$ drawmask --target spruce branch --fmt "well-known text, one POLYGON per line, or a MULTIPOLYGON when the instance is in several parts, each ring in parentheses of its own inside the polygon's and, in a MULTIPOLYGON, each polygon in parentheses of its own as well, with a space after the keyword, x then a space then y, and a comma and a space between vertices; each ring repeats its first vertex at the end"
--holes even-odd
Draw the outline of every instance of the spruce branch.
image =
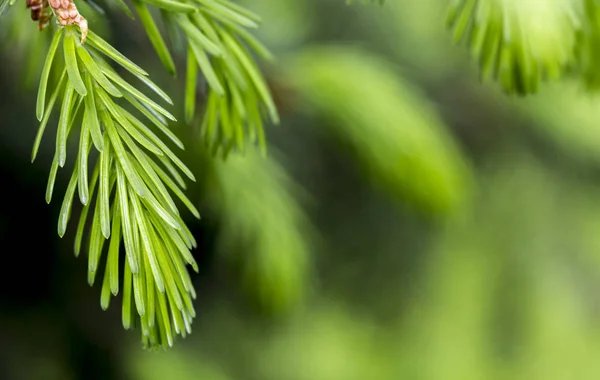
POLYGON ((120 242, 124 242, 123 305, 123 324, 126 329, 133 327, 139 317, 144 345, 148 347, 172 346, 175 335, 185 335, 191 332, 191 323, 195 313, 192 302, 196 295, 185 265, 190 265, 197 271, 198 267, 190 251, 197 244, 185 224, 173 199, 172 193, 198 218, 199 213, 184 193, 179 174, 174 175, 175 167, 190 179, 195 180, 194 175, 147 125, 120 103, 128 103, 162 132, 182 146, 167 126, 166 119, 176 120, 168 111, 138 90, 119 75, 107 62, 108 58, 123 67, 167 102, 172 103, 169 97, 148 78, 148 74, 91 31, 72 13, 64 26, 56 31, 45 61, 39 88, 36 114, 41 123, 34 145, 32 159, 36 158, 37 152, 53 109, 60 106, 55 153, 51 167, 46 196, 47 203, 52 200, 57 171, 66 165, 68 139, 79 125, 79 149, 62 204, 58 224, 58 235, 63 237, 67 229, 76 195, 83 206, 77 227, 74 249, 76 257, 86 248, 88 255, 88 283, 94 284, 103 254, 107 250, 102 282, 101 305, 104 310, 109 306, 111 296, 119 293, 120 242), (57 84, 52 87, 48 76, 53 69, 62 72, 57 84), (92 147, 99 153, 91 175, 88 168, 92 147), (88 43, 82 44, 86 31, 88 43), (89 218, 92 226, 86 228, 89 218), (49 86, 52 91, 48 100, 49 86))
POLYGON ((561 0, 524 1, 520 0, 454 0, 448 10, 447 23, 452 30, 455 43, 466 41, 474 58, 479 62, 482 80, 493 78, 500 81, 503 88, 507 93, 524 95, 536 92, 541 81, 546 79, 557 80, 575 63, 576 33, 579 23, 577 2, 561 0))
POLYGON ((167 71, 174 74, 175 70, 174 60, 149 10, 149 5, 160 9, 164 21, 173 36, 183 35, 187 45, 187 59, 185 99, 185 118, 187 123, 193 123, 196 115, 198 75, 202 74, 208 85, 207 103, 200 123, 203 138, 209 150, 215 154, 221 152, 225 157, 234 149, 242 152, 248 140, 258 143, 262 150, 266 150, 264 135, 264 120, 268 119, 276 125, 279 121, 278 113, 267 83, 253 57, 252 52, 269 61, 273 58, 267 48, 247 30, 259 27, 260 20, 259 16, 246 9, 227 0, 210 1, 206 0, 181 1, 173 0, 133 0, 134 6, 153 46, 167 71))

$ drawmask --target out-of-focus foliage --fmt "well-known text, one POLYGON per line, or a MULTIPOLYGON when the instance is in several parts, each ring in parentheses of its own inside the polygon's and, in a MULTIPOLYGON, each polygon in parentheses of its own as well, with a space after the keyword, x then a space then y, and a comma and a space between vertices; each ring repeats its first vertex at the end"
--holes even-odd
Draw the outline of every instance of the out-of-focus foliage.
MULTIPOLYGON (((367 3, 371 2, 375 3, 376 2, 380 4, 384 4, 385 0, 360 0, 357 2, 367 3)), ((350 4, 354 3, 356 1, 352 0, 347 0, 347 3, 350 4)))
POLYGON ((136 379, 155 380, 171 379, 184 380, 195 380, 199 379, 206 380, 229 380, 230 378, 215 365, 209 362, 200 360, 190 353, 168 353, 150 356, 143 354, 138 354, 130 358, 135 364, 131 370, 131 376, 136 379))
POLYGON ((586 291, 586 279, 574 280, 580 270, 580 252, 599 252, 592 246, 570 246, 571 230, 557 231, 557 226, 578 224, 584 220, 579 204, 581 192, 557 208, 558 200, 566 201, 563 194, 577 188, 571 185, 557 185, 556 176, 530 157, 517 151, 509 151, 499 160, 505 164, 502 169, 491 173, 484 194, 471 216, 449 229, 431 260, 427 296, 413 305, 414 314, 406 324, 407 361, 413 364, 405 376, 426 379, 448 379, 513 378, 546 379, 595 378, 600 369, 592 357, 598 354, 598 336, 593 330, 595 312, 590 308, 591 294, 586 291), (526 214, 518 211, 524 209, 535 211, 526 214), (510 163, 516 158, 518 167, 510 163))
POLYGON ((287 310, 301 301, 309 280, 309 248, 306 236, 307 230, 307 222, 295 198, 299 194, 285 171, 274 159, 264 157, 253 151, 248 151, 244 156, 232 157, 225 163, 214 162, 213 172, 215 177, 209 186, 208 195, 220 214, 221 224, 218 241, 218 250, 235 270, 245 291, 264 309, 273 313, 279 313, 287 310))
POLYGON ((399 199, 409 199, 424 208, 440 213, 460 207, 470 183, 469 172, 461 153, 434 109, 415 89, 408 84, 385 62, 362 50, 330 46, 310 49, 286 62, 291 86, 299 91, 309 111, 323 116, 333 128, 339 140, 346 141, 350 146, 360 166, 364 167, 367 177, 374 180, 399 199))
MULTIPOLYGON (((25 82, 25 87, 30 88, 35 82, 44 62, 43 58, 49 45, 51 36, 47 33, 41 35, 36 28, 30 28, 31 22, 29 19, 28 11, 23 7, 17 7, 3 17, 0 29, 0 37, 4 45, 3 54, 10 53, 15 63, 19 62, 28 68, 20 72, 25 82)), ((6 69, 15 70, 9 65, 5 65, 6 69)), ((6 3, 8 7, 8 1, 6 3)))
POLYGON ((494 77, 500 81, 505 91, 509 93, 529 94, 537 92, 540 80, 544 78, 558 79, 566 68, 573 63, 575 56, 576 28, 578 27, 576 18, 577 4, 569 0, 512 1, 496 0, 457 0, 452 3, 448 12, 448 24, 453 30, 454 42, 467 41, 472 55, 478 61, 483 79, 494 77))
POLYGON ((351 317, 343 310, 325 307, 302 316, 302 322, 298 322, 270 341, 257 367, 264 379, 273 380, 279 379, 308 380, 317 378, 332 380, 358 380, 367 378, 380 379, 392 379, 392 367, 384 350, 385 346, 376 328, 368 323, 351 317), (305 366, 301 363, 311 363, 305 366))
MULTIPOLYGON (((101 351, 117 352, 118 358, 98 355, 101 369, 109 362, 135 379, 350 380, 354 379, 495 380, 552 380, 595 379, 600 376, 598 322, 600 278, 600 183, 597 177, 600 128, 596 117, 597 99, 585 93, 579 79, 550 85, 529 99, 507 99, 495 86, 479 83, 466 50, 452 46, 442 24, 447 0, 388 1, 382 6, 345 5, 343 0, 246 0, 241 2, 263 17, 263 28, 256 32, 281 59, 276 70, 265 70, 277 102, 283 103, 282 127, 273 133, 272 143, 285 153, 285 168, 316 197, 309 214, 325 244, 312 247, 295 191, 274 154, 264 158, 254 152, 219 163, 195 156, 203 143, 187 144, 186 158, 207 187, 189 191, 206 200, 204 220, 193 227, 194 234, 202 234, 206 225, 216 224, 216 243, 204 235, 196 255, 202 259, 215 255, 239 270, 241 280, 214 271, 209 260, 201 261, 195 333, 171 351, 157 355, 140 352, 138 342, 126 343, 119 329, 108 335, 100 321, 119 323, 118 315, 96 315, 86 302, 97 304, 97 293, 90 292, 75 302, 71 293, 82 288, 61 276, 66 301, 84 310, 75 317, 93 326, 73 334, 101 351), (425 222, 371 189, 374 182, 404 203, 437 210, 453 205, 454 213, 442 223, 425 222), (237 283, 262 308, 293 311, 284 318, 257 319, 221 283, 237 283), (407 151, 417 170, 382 170, 407 151), (359 179, 353 176, 357 162, 365 170, 359 179), (341 146, 353 155, 338 154, 341 146), (302 299, 305 308, 293 308, 302 299)), ((44 363, 38 350, 18 349, 31 341, 69 341, 57 332, 64 325, 45 318, 22 319, 39 328, 28 334, 22 324, 0 315, 0 335, 11 349, 10 363, 44 363), (37 335, 50 329, 54 334, 37 335)), ((53 373, 84 373, 83 354, 70 362, 57 353, 71 344, 53 344, 53 373)), ((17 141, 23 132, 1 127, 3 142, 17 141)), ((12 115, 14 102, 5 100, 0 106, 3 115, 12 115)), ((0 212, 0 237, 9 224, 0 212)), ((145 41, 145 36, 133 35, 133 41, 145 41)), ((190 136, 198 131, 180 126, 190 136)))
POLYGON ((315 26, 315 13, 319 10, 306 2, 301 2, 294 0, 281 0, 274 2, 270 0, 241 0, 240 2, 257 13, 260 14, 263 20, 268 20, 268 23, 262 23, 260 29, 255 32, 270 46, 277 48, 282 48, 289 47, 302 42, 312 31, 315 26))
MULTIPOLYGON (((212 357, 236 357, 252 349, 252 360, 239 371, 222 365, 232 360, 220 360, 221 371, 232 370, 231 377, 243 373, 243 379, 284 379, 299 380, 318 378, 333 380, 372 378, 382 380, 413 378, 428 380, 449 379, 546 379, 595 378, 600 372, 595 358, 600 351, 600 336, 596 334, 597 293, 592 286, 600 281, 597 271, 598 265, 597 230, 599 223, 597 187, 588 187, 580 183, 564 184, 557 182, 558 173, 552 172, 537 160, 517 149, 510 149, 492 158, 481 172, 486 183, 472 207, 436 236, 437 243, 423 266, 423 274, 403 312, 391 321, 378 322, 364 314, 353 313, 325 298, 314 304, 310 312, 302 312, 288 322, 286 328, 275 329, 256 341, 256 330, 240 321, 232 322, 229 318, 236 313, 229 309, 213 312, 207 321, 220 321, 233 329, 242 349, 236 350, 236 344, 227 344, 225 351, 205 355, 212 357), (556 232, 564 224, 574 227, 556 232), (536 211, 523 215, 523 209, 536 211), (565 201, 564 193, 570 194, 570 200, 565 201)), ((222 337, 205 331, 205 341, 198 340, 190 350, 209 353, 222 337)), ((187 354, 174 352, 164 358, 163 368, 185 368, 195 362, 192 358, 186 366, 176 364, 187 354)), ((143 367, 148 359, 140 358, 139 366, 143 367)), ((196 361, 198 370, 204 365, 196 361)))
POLYGON ((447 24, 452 29, 454 42, 466 41, 472 56, 478 61, 481 79, 494 78, 500 82, 505 92, 525 95, 538 92, 539 83, 547 79, 554 80, 563 77, 565 73, 576 73, 587 88, 597 90, 600 82, 598 69, 599 55, 597 47, 600 34, 600 4, 594 0, 544 0, 536 1, 472 0, 457 0, 450 3, 447 15, 447 24))
POLYGON ((571 156, 593 162, 596 166, 600 161, 600 129, 598 125, 597 111, 600 104, 600 100, 597 95, 584 93, 576 83, 570 83, 551 86, 541 94, 520 104, 521 111, 530 118, 532 125, 555 146, 562 152, 571 156))
POLYGON ((0 3, 0 17, 4 16, 5 13, 10 10, 14 2, 14 0, 13 1, 7 0, 1 0, 0 3))

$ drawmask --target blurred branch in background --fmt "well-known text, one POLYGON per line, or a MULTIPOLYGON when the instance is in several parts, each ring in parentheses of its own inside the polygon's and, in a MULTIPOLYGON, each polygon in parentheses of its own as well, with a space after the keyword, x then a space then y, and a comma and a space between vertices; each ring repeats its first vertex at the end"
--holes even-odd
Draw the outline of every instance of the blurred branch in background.
POLYGON ((359 166, 363 168, 368 180, 372 180, 393 195, 394 199, 407 200, 428 211, 443 213, 458 208, 465 199, 470 180, 469 171, 463 156, 434 110, 421 95, 402 80, 387 63, 372 56, 369 52, 350 48, 325 46, 306 50, 283 65, 288 68, 287 78, 300 93, 307 111, 323 117, 333 129, 336 139, 348 144, 359 166))
POLYGON ((283 168, 272 157, 263 157, 253 149, 242 156, 230 157, 227 162, 214 162, 213 172, 215 177, 208 187, 208 196, 212 205, 217 209, 221 221, 217 248, 219 253, 234 270, 248 296, 257 301, 261 309, 278 314, 298 304, 302 299, 310 280, 309 264, 311 257, 307 235, 311 229, 295 197, 300 194, 283 168))

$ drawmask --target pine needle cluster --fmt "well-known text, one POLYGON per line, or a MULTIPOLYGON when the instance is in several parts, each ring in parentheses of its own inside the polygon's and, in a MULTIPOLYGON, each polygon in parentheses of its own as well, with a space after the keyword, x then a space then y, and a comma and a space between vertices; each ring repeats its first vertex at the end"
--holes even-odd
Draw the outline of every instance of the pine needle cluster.
POLYGON ((185 265, 198 269, 190 251, 196 244, 191 233, 187 228, 173 199, 172 193, 198 218, 200 214, 183 192, 185 185, 181 174, 194 181, 193 174, 153 130, 159 131, 179 146, 184 146, 167 127, 167 120, 175 119, 167 110, 145 95, 124 79, 108 64, 107 59, 113 60, 168 103, 171 99, 149 79, 145 71, 122 55, 93 32, 88 32, 87 44, 81 44, 81 33, 74 25, 56 30, 42 72, 36 111, 40 124, 32 155, 34 160, 53 110, 57 107, 59 114, 55 152, 50 171, 45 201, 51 202, 58 168, 64 168, 67 161, 67 143, 75 128, 79 129, 79 148, 70 180, 63 199, 58 222, 58 234, 62 237, 66 232, 76 196, 83 206, 77 227, 74 250, 77 257, 83 249, 88 252, 88 282, 93 286, 104 251, 106 256, 102 284, 101 305, 104 310, 108 307, 111 295, 117 295, 120 287, 119 270, 120 256, 126 257, 122 282, 123 294, 122 315, 124 328, 129 329, 139 318, 144 342, 147 346, 172 345, 174 334, 186 335, 191 332, 191 322, 195 314, 192 302, 196 295, 185 265), (51 94, 47 96, 48 78, 52 69, 62 73, 51 94), (90 153, 93 148, 99 153, 90 176, 90 153), (141 119, 132 112, 135 108, 141 119), (92 222, 88 230, 88 218, 92 222), (63 60, 57 59, 60 52, 63 60), (131 112, 124 105, 130 106, 131 112))
POLYGON ((261 21, 260 17, 252 12, 230 1, 224 0, 196 0, 188 2, 175 2, 171 0, 135 0, 134 6, 151 42, 167 71, 174 74, 176 70, 173 59, 165 41, 158 28, 148 6, 159 7, 162 19, 171 35, 171 40, 184 41, 187 45, 186 53, 187 57, 185 107, 185 118, 188 123, 192 123, 197 115, 196 87, 199 71, 209 85, 205 110, 200 121, 204 141, 213 154, 221 153, 225 158, 234 148, 243 152, 247 139, 258 143, 262 150, 266 150, 264 131, 264 118, 268 119, 275 124, 279 122, 279 116, 265 79, 258 68, 252 53, 266 60, 272 60, 273 56, 265 46, 248 31, 257 28, 261 21))
POLYGON ((576 76, 582 80, 585 87, 593 89, 598 87, 600 73, 598 63, 597 43, 600 35, 600 2, 593 0, 547 0, 533 1, 511 0, 454 0, 448 9, 447 22, 452 31, 454 42, 467 44, 472 55, 479 65, 482 80, 491 79, 499 81, 504 91, 509 94, 527 95, 537 92, 541 83, 545 81, 555 81, 570 75, 576 76))
MULTIPOLYGON (((32 153, 32 160, 36 159, 44 135, 57 113, 55 147, 46 192, 46 202, 52 202, 58 170, 72 166, 72 172, 62 202, 58 223, 58 236, 65 236, 77 199, 83 207, 76 226, 74 250, 76 256, 86 251, 88 258, 88 283, 93 286, 98 275, 102 275, 101 307, 107 309, 112 297, 122 291, 122 323, 127 330, 139 324, 146 347, 172 346, 175 335, 189 335, 194 314, 193 300, 196 296, 187 267, 198 268, 191 251, 197 245, 177 206, 182 203, 194 217, 201 217, 193 203, 184 193, 186 186, 185 179, 195 181, 194 174, 168 145, 183 149, 183 144, 168 126, 177 119, 160 103, 173 104, 171 98, 149 78, 149 74, 95 33, 72 0, 26 0, 37 29, 52 36, 41 73, 35 114, 40 122, 32 153), (69 148, 73 139, 78 139, 78 151, 71 156, 69 148), (160 102, 142 92, 141 86, 151 91, 160 102), (127 72, 127 79, 118 72, 127 72)), ((185 119, 190 125, 198 118, 204 140, 211 152, 225 156, 233 150, 243 151, 248 140, 266 150, 264 127, 267 120, 277 124, 279 116, 266 81, 253 55, 272 60, 272 54, 248 31, 259 26, 260 17, 229 0, 133 0, 134 13, 123 0, 115 0, 114 4, 130 17, 139 19, 167 71, 175 75, 175 60, 153 17, 152 7, 158 8, 173 46, 183 41, 183 54, 187 56, 185 96, 185 119), (197 94, 202 92, 201 75, 208 85, 204 113, 199 113, 197 94)), ((20 0, 0 0, 0 18, 9 10, 20 0)))

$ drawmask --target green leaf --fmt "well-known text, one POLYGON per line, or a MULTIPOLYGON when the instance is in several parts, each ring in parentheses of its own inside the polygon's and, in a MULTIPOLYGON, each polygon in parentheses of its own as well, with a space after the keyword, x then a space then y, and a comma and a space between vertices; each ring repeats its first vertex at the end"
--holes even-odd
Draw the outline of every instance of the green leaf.
POLYGON ((272 121, 276 124, 279 122, 279 116, 271 94, 266 84, 264 79, 258 70, 250 57, 231 36, 224 34, 223 37, 225 43, 237 57, 251 79, 261 98, 267 107, 272 121))
MULTIPOLYGON (((167 136, 173 142, 181 149, 184 149, 184 146, 180 139, 169 129, 165 121, 162 120, 153 113, 146 107, 145 107, 135 99, 126 95, 127 100, 132 104, 145 116, 167 136)), ((148 130, 143 123, 128 112, 123 109, 121 111, 139 130, 144 131, 148 130)), ((153 139, 152 141, 157 141, 153 139)))
MULTIPOLYGON (((169 96, 157 85, 153 82, 146 76, 139 75, 134 73, 135 76, 153 91, 170 104, 171 104, 172 106, 173 102, 169 96)), ((105 61, 100 57, 96 57, 97 60, 103 71, 108 71, 112 79, 118 82, 123 81, 119 74, 105 61)))
POLYGON ((219 48, 222 48, 222 44, 218 35, 216 28, 207 18, 202 12, 197 12, 190 15, 191 21, 201 30, 202 30, 210 40, 213 43, 219 46, 219 48))
POLYGON ((165 250, 163 245, 153 229, 151 229, 151 238, 157 252, 157 258, 161 268, 164 268, 164 276, 166 280, 166 289, 170 299, 174 299, 176 304, 180 304, 181 306, 180 310, 189 313, 192 317, 195 316, 195 312, 191 299, 188 295, 189 291, 187 290, 183 280, 184 276, 180 276, 175 267, 169 254, 165 250), (177 301, 178 298, 180 302, 177 301))
POLYGON ((127 186, 124 172, 119 165, 117 168, 117 195, 120 202, 121 217, 123 228, 123 237, 125 249, 128 260, 128 266, 134 274, 138 275, 140 266, 137 254, 137 248, 133 238, 134 233, 132 224, 130 222, 131 219, 129 206, 127 186))
POLYGON ((83 205, 87 205, 89 201, 88 172, 88 165, 89 143, 90 138, 89 133, 89 128, 88 124, 84 122, 81 129, 80 136, 79 153, 77 161, 78 179, 78 184, 79 194, 80 200, 83 205))
MULTIPOLYGON (((182 295, 189 292, 193 299, 195 296, 194 288, 182 257, 172 243, 170 239, 164 239, 164 235, 159 235, 159 230, 156 228, 156 233, 153 237, 157 242, 157 246, 162 250, 164 254, 169 256, 171 262, 174 263, 175 269, 184 291, 181 291, 182 295)), ((187 307, 190 309, 190 313, 194 313, 193 307, 187 307)), ((189 297, 185 297, 184 300, 188 298, 189 297)))
POLYGON ((164 116, 173 121, 176 121, 175 117, 163 108, 142 93, 134 87, 128 83, 115 73, 103 67, 102 66, 102 70, 106 76, 107 76, 114 82, 123 89, 141 102, 150 107, 164 116))
POLYGON ((36 112, 37 119, 41 121, 44 114, 46 92, 48 81, 49 76, 56 51, 61 40, 63 33, 63 29, 59 28, 55 33, 46 57, 40 81, 38 93, 37 97, 36 112))
POLYGON ((122 324, 126 330, 130 329, 132 326, 131 294, 132 284, 132 272, 129 265, 126 264, 124 267, 124 276, 123 285, 124 291, 123 291, 122 314, 122 324))
POLYGON ((266 60, 270 61, 274 60, 274 57, 270 50, 255 37, 250 33, 237 25, 233 24, 228 26, 240 37, 262 58, 266 60))
POLYGON ((90 234, 89 241, 88 264, 88 283, 91 287, 95 281, 95 276, 105 240, 102 234, 101 230, 100 213, 101 201, 100 197, 97 197, 94 212, 90 234))
MULTIPOLYGON (((91 198, 89 203, 84 207, 80 216, 75 239, 74 248, 74 253, 77 258, 81 251, 81 247, 85 225, 91 204, 91 198)), ((100 169, 100 162, 98 161, 95 166, 94 171, 93 171, 89 188, 89 192, 93 195, 98 181, 100 169)))
MULTIPOLYGON (((107 270, 109 273, 109 279, 111 292, 115 297, 118 293, 119 289, 119 252, 121 237, 121 214, 119 208, 118 191, 115 196, 112 223, 111 239, 108 251, 107 266, 107 270)), ((124 266, 128 266, 127 262, 124 266)))
POLYGON ((205 50, 212 55, 219 57, 223 54, 220 48, 214 43, 195 26, 190 20, 188 16, 184 15, 178 15, 177 19, 176 19, 180 26, 185 32, 190 40, 194 41, 202 50, 205 50))
MULTIPOLYGON (((122 97, 121 93, 105 76, 95 62, 84 46, 80 45, 76 49, 79 57, 84 64, 88 71, 94 79, 100 86, 110 94, 115 97, 122 97)), ((92 92, 92 87, 88 89, 92 92)))
POLYGON ((212 141, 214 132, 216 126, 219 107, 218 103, 219 101, 218 95, 214 92, 210 91, 206 107, 206 112, 203 123, 202 129, 205 135, 205 141, 208 143, 212 141))
POLYGON ((85 110, 84 115, 83 122, 87 124, 89 129, 92 140, 96 148, 100 153, 104 148, 104 141, 101 127, 98 118, 95 96, 95 88, 93 84, 91 75, 86 75, 87 86, 90 90, 88 96, 84 97, 85 106, 85 110))
MULTIPOLYGON (((190 180, 195 181, 195 177, 191 171, 160 139, 153 134, 147 134, 147 136, 153 143, 157 145, 160 150, 187 176, 190 180)), ((136 118, 124 111, 125 114, 135 126, 137 122, 138 127, 141 123, 136 118)))
POLYGON ((101 113, 101 118, 103 122, 111 143, 121 167, 127 179, 138 195, 145 196, 145 186, 137 173, 132 167, 117 131, 116 132, 116 127, 112 119, 108 113, 105 111, 101 113))
POLYGON ((172 105, 174 104, 171 98, 157 85, 153 82, 147 77, 143 77, 139 76, 136 78, 141 81, 149 88, 158 95, 164 100, 168 103, 172 105))
POLYGON ((84 84, 79 71, 75 49, 77 42, 74 33, 68 32, 65 36, 63 42, 63 46, 65 63, 69 79, 71 84, 76 91, 83 97, 87 95, 87 90, 84 84))
POLYGON ((221 132, 227 140, 231 139, 233 135, 233 130, 232 126, 230 122, 229 104, 229 98, 223 99, 219 102, 220 106, 219 114, 220 118, 221 126, 221 132))
POLYGON ((198 9, 194 6, 186 3, 172 0, 143 0, 146 2, 159 8, 176 13, 193 13, 198 9))
MULTIPOLYGON (((244 120, 247 118, 247 112, 242 95, 236 85, 231 81, 227 83, 228 85, 229 93, 231 94, 232 102, 235 109, 240 118, 244 120)), ((236 126, 241 125, 241 119, 239 123, 234 123, 236 126)))
POLYGON ((253 28, 258 28, 258 23, 251 18, 247 16, 220 4, 212 0, 194 0, 197 2, 205 6, 206 8, 206 12, 215 18, 224 21, 231 21, 240 25, 244 27, 253 28))
POLYGON ((177 170, 169 160, 169 159, 164 156, 160 156, 159 159, 166 168, 169 173, 181 189, 186 189, 186 185, 183 179, 177 170))
POLYGON ((76 189, 78 178, 78 172, 74 171, 69 182, 61 208, 59 216, 58 227, 58 235, 62 238, 66 232, 67 224, 70 218, 72 205, 74 196, 76 189))
MULTIPOLYGON (((178 212, 176 207, 166 189, 148 162, 147 156, 144 156, 138 148, 132 145, 132 149, 136 152, 137 156, 132 161, 135 167, 145 181, 150 190, 143 200, 143 203, 148 206, 149 210, 153 211, 158 215, 172 228, 179 230, 182 228, 177 219, 178 212), (172 211, 168 211, 167 208, 162 206, 165 202, 172 211), (164 203, 159 202, 157 198, 158 196, 164 203)), ((130 139, 127 143, 133 143, 130 139)))
POLYGON ((110 290, 110 286, 109 273, 108 268, 105 268, 101 293, 101 306, 102 310, 106 311, 108 309, 110 302, 110 297, 111 293, 110 290))
POLYGON ((124 116, 122 108, 112 102, 112 100, 105 94, 100 89, 97 93, 102 102, 108 110, 114 119, 116 121, 139 143, 147 149, 157 155, 161 156, 163 153, 159 148, 150 141, 133 126, 128 119, 124 116))
POLYGON ((161 179, 192 213, 196 218, 200 219, 200 215, 198 211, 191 201, 189 200, 177 185, 154 161, 148 160, 154 170, 158 175, 161 179))
POLYGON ((58 154, 58 163, 60 167, 63 167, 66 161, 66 148, 68 132, 67 132, 69 124, 72 123, 72 107, 75 100, 74 93, 74 88, 69 81, 66 86, 62 105, 58 128, 56 144, 56 150, 58 154))
POLYGON ((191 265, 196 272, 198 271, 198 266, 194 259, 189 250, 190 248, 183 240, 180 235, 177 234, 176 230, 168 228, 162 220, 155 216, 151 214, 150 216, 150 220, 156 229, 158 233, 162 236, 165 242, 171 242, 173 246, 169 249, 174 248, 174 252, 178 251, 186 262, 191 265))
POLYGON ((173 347, 173 335, 169 316, 165 298, 165 295, 161 293, 157 293, 159 308, 158 320, 161 327, 161 331, 163 331, 166 336, 168 346, 173 347))
POLYGON ((202 48, 196 45, 195 41, 190 41, 190 47, 199 66, 209 85, 214 92, 219 96, 223 96, 224 92, 224 89, 217 76, 207 56, 202 49, 202 48))
POLYGON ((54 187, 57 173, 58 169, 58 159, 56 155, 55 155, 53 160, 52 162, 46 189, 45 198, 47 204, 50 204, 53 194, 54 187))
MULTIPOLYGON (((146 313, 145 294, 145 278, 146 274, 145 265, 145 256, 143 253, 143 245, 139 244, 139 228, 137 224, 137 219, 135 216, 135 212, 133 204, 137 197, 130 189, 129 194, 132 216, 132 217, 129 221, 135 234, 138 238, 133 240, 137 240, 137 248, 135 253, 139 262, 140 266, 138 274, 133 280, 134 298, 138 314, 143 317, 146 313)), ((142 319, 142 333, 147 336, 148 334, 147 320, 142 319)))
POLYGON ((66 74, 66 68, 62 73, 58 83, 51 97, 47 107, 44 112, 44 114, 37 132, 32 151, 31 160, 33 162, 35 161, 39 148, 41 141, 56 101, 60 92, 64 86, 64 82, 66 74))
POLYGON ((94 47, 131 72, 135 75, 147 76, 149 74, 123 55, 117 50, 104 40, 93 32, 89 30, 87 41, 94 47))
MULTIPOLYGON (((166 280, 166 291, 170 302, 175 304, 180 311, 185 312, 185 308, 184 303, 176 283, 175 282, 173 274, 165 256, 163 250, 159 250, 160 253, 157 258, 159 262, 161 267, 165 273, 164 276, 166 280)), ((189 296, 184 298, 189 299, 189 296)))
POLYGON ((110 141, 107 133, 104 136, 104 149, 100 154, 100 185, 99 189, 100 223, 102 234, 107 240, 110 236, 110 207, 109 200, 110 194, 109 181, 111 169, 111 158, 110 141))
POLYGON ((255 23, 260 24, 262 21, 261 17, 257 14, 229 0, 216 0, 216 2, 223 6, 240 15, 255 22, 255 23))
MULTIPOLYGON (((170 226, 176 229, 181 229, 178 220, 179 212, 176 206, 166 188, 154 170, 150 162, 152 160, 133 144, 130 149, 134 152, 135 160, 132 160, 142 178, 150 190, 153 196, 147 196, 145 202, 158 205, 166 204, 169 207, 164 207, 161 206, 155 210, 170 226), (169 212, 166 208, 170 208, 169 212)), ((129 139, 125 139, 130 143, 134 143, 129 139)))
MULTIPOLYGON (((148 326, 150 330, 155 324, 156 310, 155 293, 155 282, 153 276, 149 275, 145 275, 146 283, 147 310, 148 322, 148 326)), ((144 260, 145 268, 145 273, 151 273, 151 268, 149 264, 149 260, 144 260)))
POLYGON ((198 68, 192 49, 191 44, 187 51, 187 70, 186 75, 185 98, 185 119, 186 123, 191 124, 195 114, 196 98, 196 92, 198 68))
POLYGON ((173 59, 157 26, 144 1, 138 0, 133 0, 133 4, 147 33, 149 38, 157 53, 164 67, 165 67, 169 74, 176 75, 176 68, 173 59))
POLYGON ((172 49, 179 52, 183 51, 184 47, 184 36, 175 19, 176 14, 172 12, 167 11, 161 8, 159 11, 166 35, 167 40, 171 43, 172 49))
POLYGON ((143 261, 148 261, 152 269, 152 273, 154 277, 155 284, 161 293, 165 291, 163 279, 158 266, 147 229, 146 221, 142 213, 141 208, 142 207, 135 195, 130 192, 130 198, 132 201, 132 207, 137 223, 139 229, 144 250, 143 250, 146 255, 143 261))
POLYGON ((160 127, 164 127, 166 128, 168 124, 168 120, 161 114, 157 112, 151 107, 141 102, 132 96, 127 93, 124 95, 130 104, 131 104, 137 109, 145 116, 154 124, 160 127))

